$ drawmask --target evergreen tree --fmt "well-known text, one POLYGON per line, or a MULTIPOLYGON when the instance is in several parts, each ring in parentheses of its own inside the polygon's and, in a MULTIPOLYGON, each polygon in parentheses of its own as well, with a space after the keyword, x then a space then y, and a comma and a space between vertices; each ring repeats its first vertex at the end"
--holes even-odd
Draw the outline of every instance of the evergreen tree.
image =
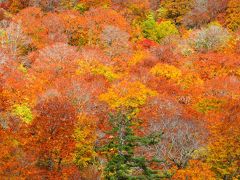
POLYGON ((154 159, 149 160, 142 156, 137 156, 135 152, 135 148, 142 146, 153 145, 159 142, 161 138, 162 133, 157 133, 153 134, 143 137, 137 136, 134 130, 140 121, 132 118, 133 117, 120 112, 109 116, 109 122, 112 127, 110 131, 106 132, 111 137, 109 141, 104 145, 97 149, 101 152, 112 152, 110 153, 106 153, 107 159, 108 161, 104 170, 105 179, 111 180, 140 179, 161 179, 167 175, 159 172, 160 171, 153 170, 149 167, 150 163, 157 162, 161 161, 154 159))

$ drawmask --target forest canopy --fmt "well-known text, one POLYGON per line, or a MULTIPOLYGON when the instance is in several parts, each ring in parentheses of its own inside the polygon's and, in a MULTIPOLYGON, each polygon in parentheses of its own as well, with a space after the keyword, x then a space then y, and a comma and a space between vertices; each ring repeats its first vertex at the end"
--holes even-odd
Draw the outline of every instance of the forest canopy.
POLYGON ((240 5, 240 0, 0 0, 0 179, 18 179, 121 180, 153 180, 162 179, 185 180, 240 180, 240 5))

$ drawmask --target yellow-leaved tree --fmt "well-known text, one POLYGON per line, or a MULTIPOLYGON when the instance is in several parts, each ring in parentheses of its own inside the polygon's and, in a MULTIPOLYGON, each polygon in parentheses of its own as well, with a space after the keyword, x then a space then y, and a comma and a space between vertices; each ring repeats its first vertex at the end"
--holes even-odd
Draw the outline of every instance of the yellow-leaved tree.
POLYGON ((100 100, 105 102, 113 109, 132 109, 130 110, 136 109, 145 104, 146 101, 148 97, 157 95, 158 94, 145 86, 145 85, 138 81, 133 82, 125 81, 125 80, 121 82, 112 86, 112 87, 107 90, 109 91, 105 93, 100 95, 100 100))
POLYGON ((88 167, 90 165, 94 165, 96 161, 96 157, 97 155, 95 151, 94 150, 94 144, 97 138, 97 136, 95 132, 96 128, 96 124, 92 117, 88 117, 88 116, 83 114, 78 116, 78 120, 74 134, 75 139, 76 143, 76 149, 74 157, 75 164, 81 169, 88 167))
POLYGON ((239 101, 235 101, 237 102, 232 102, 227 104, 224 108, 224 113, 222 121, 215 123, 211 128, 211 133, 210 142, 208 148, 209 152, 207 158, 207 162, 212 166, 212 170, 216 173, 219 179, 232 179, 236 180, 240 178, 240 165, 239 167, 240 161, 240 129, 239 127, 240 123, 240 119, 238 115, 240 111, 239 101))

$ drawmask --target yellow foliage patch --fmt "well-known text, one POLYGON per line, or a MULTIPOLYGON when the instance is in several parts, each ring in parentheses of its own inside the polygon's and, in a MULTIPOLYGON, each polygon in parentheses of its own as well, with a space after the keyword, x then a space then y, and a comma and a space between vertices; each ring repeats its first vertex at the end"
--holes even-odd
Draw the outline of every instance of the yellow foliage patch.
POLYGON ((24 73, 25 75, 28 71, 26 67, 24 67, 24 65, 22 63, 18 66, 18 70, 24 73))
POLYGON ((182 74, 181 70, 172 65, 164 64, 160 64, 160 63, 158 64, 152 68, 150 72, 154 75, 156 76, 165 77, 165 78, 173 80, 178 82, 180 78, 182 75, 182 74))
POLYGON ((20 119, 26 123, 31 123, 31 122, 33 119, 33 115, 31 110, 29 106, 27 105, 29 104, 24 103, 26 104, 15 104, 12 108, 12 114, 20 118, 20 119))
POLYGON ((149 55, 147 54, 149 53, 142 51, 137 51, 133 56, 128 63, 130 66, 133 65, 135 65, 140 62, 149 55))
POLYGON ((200 86, 204 84, 204 82, 197 74, 191 73, 187 73, 189 74, 184 75, 179 82, 181 84, 184 89, 194 86, 200 86))
POLYGON ((104 65, 100 63, 95 62, 93 63, 89 63, 84 61, 80 61, 79 63, 79 67, 77 71, 76 72, 77 75, 79 75, 87 73, 91 73, 96 75, 100 75, 104 76, 107 80, 112 81, 121 77, 121 74, 117 73, 114 72, 114 68, 113 67, 104 65))
POLYGON ((76 143, 76 150, 74 154, 74 161, 79 168, 84 168, 88 166, 89 164, 93 164, 97 155, 97 154, 94 150, 94 144, 96 140, 97 136, 96 135, 93 131, 96 129, 96 125, 92 118, 87 116, 83 114, 79 116, 77 126, 75 130, 74 135, 76 143))
POLYGON ((142 105, 144 105, 148 97, 157 95, 157 93, 156 92, 151 90, 141 83, 137 81, 138 82, 131 82, 123 81, 119 83, 107 90, 109 91, 103 94, 98 98, 102 101, 106 102, 112 109, 125 108, 135 109, 142 105))

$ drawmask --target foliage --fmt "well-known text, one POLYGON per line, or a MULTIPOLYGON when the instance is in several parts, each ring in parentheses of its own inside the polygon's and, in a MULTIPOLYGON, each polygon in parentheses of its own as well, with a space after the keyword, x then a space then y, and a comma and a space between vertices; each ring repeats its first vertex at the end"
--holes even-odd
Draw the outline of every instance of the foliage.
POLYGON ((1 46, 4 50, 5 49, 14 56, 24 55, 27 50, 30 43, 30 40, 24 33, 21 25, 16 23, 11 22, 8 26, 9 27, 1 28, 0 34, 1 38, 1 46))
POLYGON ((12 114, 18 117, 23 121, 26 123, 31 123, 31 122, 33 119, 33 115, 31 109, 30 109, 28 104, 24 103, 22 104, 15 104, 12 109, 12 114))
MULTIPOLYGON (((35 109, 38 113, 24 133, 24 138, 22 141, 27 154, 34 159, 34 163, 29 166, 30 170, 36 167, 46 172, 47 175, 49 170, 61 172, 66 164, 71 164, 73 154, 75 147, 75 142, 73 136, 73 130, 76 119, 76 112, 74 108, 71 104, 66 102, 62 98, 55 97, 48 100, 43 101, 38 104, 35 109)), ((34 171, 29 174, 33 173, 31 176, 34 175, 34 171)))
POLYGON ((208 12, 208 5, 209 1, 201 0, 195 0, 194 5, 194 6, 183 18, 183 24, 188 27, 192 28, 196 27, 198 28, 205 24, 210 22, 211 18, 208 12))
POLYGON ((194 155, 204 144, 205 137, 205 133, 200 130, 202 128, 201 125, 193 120, 184 119, 184 117, 168 117, 168 115, 164 115, 164 113, 160 112, 153 114, 153 119, 149 124, 149 131, 152 133, 162 132, 162 138, 161 142, 152 147, 148 147, 147 151, 153 153, 158 159, 162 159, 162 166, 167 169, 174 175, 174 170, 179 169, 177 170, 185 169, 191 160, 194 156, 194 155))
POLYGON ((130 65, 135 65, 140 62, 149 55, 145 52, 143 51, 138 51, 134 53, 130 59, 128 63, 130 65))
POLYGON ((91 7, 102 6, 107 5, 112 1, 108 0, 102 0, 104 1, 98 0, 82 0, 81 2, 87 6, 87 7, 91 7))
POLYGON ((193 86, 195 87, 199 87, 203 85, 204 83, 204 81, 200 78, 198 74, 191 73, 187 73, 189 74, 184 75, 179 82, 179 85, 180 83, 183 87, 184 88, 189 88, 193 86))
POLYGON ((79 75, 86 73, 90 73, 89 72, 96 75, 100 75, 104 76, 107 80, 112 81, 118 79, 121 75, 119 73, 115 73, 113 67, 104 65, 100 63, 96 62, 92 63, 88 63, 83 61, 81 61, 78 63, 79 67, 76 72, 79 75))
POLYGON ((97 67, 92 69, 92 72, 95 74, 103 75, 104 76, 109 80, 111 81, 119 78, 120 75, 113 72, 112 68, 111 67, 103 66, 105 65, 100 65, 97 67))
POLYGON ((228 178, 237 179, 240 177, 239 174, 239 148, 240 144, 239 135, 240 134, 238 126, 239 126, 239 117, 237 116, 233 116, 231 115, 239 111, 239 105, 234 103, 232 104, 228 104, 224 117, 222 122, 217 123, 212 127, 211 131, 212 135, 211 142, 209 145, 209 153, 207 157, 207 159, 208 163, 212 166, 212 170, 216 172, 217 176, 220 178, 228 178), (231 116, 232 120, 230 118, 231 116))
POLYGON ((227 44, 231 37, 228 31, 220 26, 216 25, 210 25, 206 28, 202 29, 195 34, 193 40, 193 44, 196 50, 200 52, 202 52, 218 50, 221 48, 223 48, 227 44))
POLYGON ((161 5, 161 6, 167 10, 167 14, 166 17, 175 21, 175 23, 179 24, 182 23, 183 16, 187 13, 189 12, 193 5, 193 0, 164 0, 161 5))
POLYGON ((190 12, 187 13, 183 18, 183 24, 188 27, 191 28, 199 28, 204 25, 212 21, 213 20, 217 19, 222 20, 219 18, 217 18, 222 12, 223 14, 227 7, 228 0, 214 0, 210 1, 204 0, 195 0, 194 3, 193 7, 190 12))
POLYGON ((156 15, 160 18, 166 18, 167 16, 168 10, 166 8, 162 7, 160 7, 157 11, 158 14, 156 15))
POLYGON ((128 55, 131 48, 129 43, 129 38, 130 38, 129 34, 116 27, 112 26, 106 26, 103 31, 101 35, 101 40, 106 49, 107 54, 111 57, 127 56, 128 55))
POLYGON ((88 10, 88 9, 85 4, 81 3, 79 3, 73 8, 76 9, 77 11, 81 11, 79 12, 83 13, 88 10))
POLYGON ((158 64, 151 69, 151 73, 155 75, 156 76, 164 77, 168 79, 175 80, 173 81, 178 81, 179 79, 182 75, 182 74, 181 70, 180 70, 174 66, 166 64, 158 64))
POLYGON ((226 23, 228 28, 234 31, 238 30, 240 26, 240 21, 238 17, 240 16, 240 6, 238 1, 236 0, 229 0, 227 10, 226 23))
POLYGON ((117 27, 121 30, 128 32, 128 24, 126 20, 123 16, 112 9, 105 8, 101 7, 103 8, 90 9, 90 10, 86 12, 85 17, 85 22, 92 22, 90 23, 85 23, 83 27, 87 30, 87 36, 89 37, 88 42, 89 46, 90 45, 98 44, 100 40, 101 34, 103 30, 106 26, 113 26, 117 27))
POLYGON ((203 99, 199 101, 196 105, 197 112, 198 111, 202 113, 208 113, 210 111, 214 111, 219 110, 222 106, 223 108, 224 101, 219 99, 203 99))
POLYGON ((196 160, 191 160, 189 163, 188 167, 185 169, 178 170, 174 176, 173 175, 173 179, 183 180, 188 179, 205 179, 214 180, 216 179, 215 175, 211 170, 207 163, 204 163, 200 161, 196 160))
POLYGON ((239 25, 239 0, 64 0, 0 0, 0 179, 144 179, 239 179, 239 124, 240 72, 239 46, 240 42, 239 25))
POLYGON ((151 13, 147 18, 142 24, 142 30, 144 37, 150 39, 154 41, 159 42, 164 38, 171 35, 175 35, 178 34, 178 31, 175 25, 170 21, 164 21, 160 23, 157 23, 155 20, 153 15, 151 13))
POLYGON ((96 163, 96 159, 95 161, 97 155, 95 151, 94 150, 94 144, 97 138, 95 132, 92 131, 96 129, 96 125, 95 123, 91 118, 86 116, 87 115, 80 115, 79 118, 78 124, 76 125, 75 134, 74 136, 76 141, 76 147, 74 160, 77 166, 81 169, 82 169, 89 166, 91 164, 92 164, 96 163))
POLYGON ((23 67, 25 66, 21 63, 18 68, 18 70, 26 74, 27 72, 27 68, 25 67, 23 67))
POLYGON ((114 109, 123 108, 137 108, 145 104, 148 97, 157 95, 156 94, 156 92, 151 90, 141 83, 136 81, 137 82, 131 82, 123 81, 108 89, 108 92, 105 93, 100 95, 99 98, 102 101, 106 102, 110 107, 114 109))
POLYGON ((133 119, 129 119, 130 116, 119 113, 115 115, 110 115, 109 120, 112 127, 108 133, 111 137, 108 143, 98 149, 102 152, 105 152, 107 157, 108 162, 104 170, 104 175, 106 179, 153 179, 163 177, 160 173, 149 168, 149 164, 158 160, 148 160, 144 157, 135 155, 134 151, 138 146, 145 145, 153 145, 157 143, 161 138, 161 134, 154 134, 147 137, 140 137, 136 136, 133 130, 134 124, 133 119))

